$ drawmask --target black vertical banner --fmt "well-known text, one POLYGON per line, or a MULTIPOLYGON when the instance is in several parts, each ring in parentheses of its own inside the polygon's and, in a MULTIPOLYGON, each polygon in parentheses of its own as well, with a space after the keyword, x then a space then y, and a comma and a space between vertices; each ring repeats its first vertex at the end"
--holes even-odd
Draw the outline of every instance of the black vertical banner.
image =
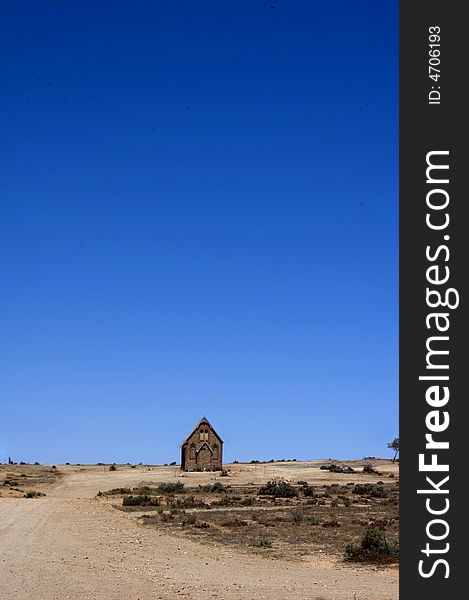
POLYGON ((466 522, 464 512, 467 495, 463 488, 469 467, 462 441, 469 438, 463 411, 468 398, 462 381, 469 368, 464 362, 468 354, 465 345, 466 330, 463 320, 467 301, 466 286, 469 270, 469 227, 465 215, 469 197, 463 188, 467 175, 467 102, 463 93, 467 78, 467 22, 464 17, 464 2, 440 2, 432 1, 400 3, 400 352, 401 546, 400 599, 450 599, 465 596, 466 522))

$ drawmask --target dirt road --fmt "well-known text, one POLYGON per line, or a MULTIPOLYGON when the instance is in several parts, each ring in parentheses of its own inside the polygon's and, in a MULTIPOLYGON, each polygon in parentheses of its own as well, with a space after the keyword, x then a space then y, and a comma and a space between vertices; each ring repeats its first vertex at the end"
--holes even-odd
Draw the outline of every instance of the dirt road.
POLYGON ((175 471, 143 472, 125 470, 108 473, 96 468, 70 469, 60 467, 64 474, 61 482, 44 497, 35 499, 0 497, 0 600, 104 600, 197 599, 202 597, 226 600, 283 599, 326 600, 394 600, 398 598, 398 574, 396 568, 374 570, 370 568, 346 566, 323 557, 313 557, 301 562, 290 562, 241 553, 229 548, 205 545, 138 525, 134 519, 95 498, 96 491, 148 479, 159 480, 176 476, 175 471))

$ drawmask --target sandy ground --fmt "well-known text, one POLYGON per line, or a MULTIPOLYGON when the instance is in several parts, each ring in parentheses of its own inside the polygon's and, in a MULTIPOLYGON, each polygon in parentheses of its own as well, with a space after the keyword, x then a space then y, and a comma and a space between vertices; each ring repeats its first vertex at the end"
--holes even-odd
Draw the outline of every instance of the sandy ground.
MULTIPOLYGON (((219 478, 213 473, 182 474, 176 467, 137 467, 119 466, 116 472, 102 466, 57 466, 63 476, 55 487, 42 488, 48 495, 35 499, 0 497, 0 600, 79 600, 125 600, 215 598, 223 600, 285 599, 326 600, 394 600, 398 598, 398 568, 356 567, 332 560, 325 556, 309 556, 300 562, 291 562, 244 553, 222 546, 209 546, 140 525, 129 515, 96 498, 96 492, 120 486, 132 486, 141 482, 182 481, 188 486, 206 483, 219 478)), ((335 475, 319 470, 319 461, 306 463, 278 463, 266 465, 231 465, 230 485, 264 482, 273 476, 283 476, 293 481, 302 479, 314 484, 354 481, 356 476, 335 475)), ((397 465, 387 461, 374 461, 385 476, 397 472, 397 465)), ((366 481, 368 476, 360 475, 360 481, 366 481)))

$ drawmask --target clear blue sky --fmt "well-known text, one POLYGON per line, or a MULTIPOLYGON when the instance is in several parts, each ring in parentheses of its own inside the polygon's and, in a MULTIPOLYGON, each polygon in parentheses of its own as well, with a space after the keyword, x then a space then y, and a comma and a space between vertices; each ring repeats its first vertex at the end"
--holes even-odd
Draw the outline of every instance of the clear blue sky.
POLYGON ((398 171, 397 2, 393 1, 101 1, 1 2, 3 73, 1 79, 1 243, 0 460, 55 462, 167 462, 179 459, 179 444, 201 416, 206 414, 224 439, 226 460, 391 456, 385 444, 398 434, 398 171))

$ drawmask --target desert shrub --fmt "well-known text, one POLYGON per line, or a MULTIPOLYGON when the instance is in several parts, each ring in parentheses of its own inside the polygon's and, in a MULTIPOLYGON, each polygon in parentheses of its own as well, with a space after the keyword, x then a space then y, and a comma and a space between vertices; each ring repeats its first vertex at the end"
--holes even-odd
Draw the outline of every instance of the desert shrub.
MULTIPOLYGON (((138 495, 158 495, 159 491, 157 487, 152 487, 148 485, 144 484, 141 484, 133 488, 133 492, 138 495)), ((118 489, 120 488, 115 488, 118 489)))
POLYGON ((229 477, 229 472, 226 470, 221 470, 220 476, 223 477, 229 477))
POLYGON ((232 506, 237 503, 236 502, 235 498, 233 496, 229 495, 223 495, 220 499, 213 502, 212 501, 212 506, 217 507, 232 506))
POLYGON ((351 492, 361 496, 368 496, 374 498, 386 498, 387 494, 386 489, 382 486, 375 485, 367 483, 365 484, 359 484, 355 485, 351 492))
POLYGON ((195 514, 189 514, 185 516, 181 523, 183 526, 190 525, 195 525, 197 521, 197 518, 195 514))
POLYGON ((355 473, 354 469, 349 466, 343 466, 333 463, 329 465, 324 465, 320 466, 320 469, 325 470, 327 470, 334 473, 355 473))
POLYGON ((256 519, 258 524, 262 525, 266 527, 274 527, 276 526, 276 522, 282 521, 283 519, 284 518, 279 515, 278 515, 274 517, 270 514, 260 514, 256 519))
POLYGON ((260 538, 260 539, 256 541, 253 545, 256 547, 265 548, 270 548, 272 547, 272 543, 271 540, 264 538, 260 538))
POLYGON ((363 472, 369 474, 381 475, 381 473, 375 469, 373 467, 370 463, 366 463, 363 467, 363 472))
POLYGON ((117 467, 113 464, 114 465, 110 465, 109 470, 110 471, 116 471, 117 469, 117 467))
POLYGON ((206 493, 219 493, 226 492, 228 488, 228 487, 219 482, 215 482, 214 484, 200 485, 199 484, 198 490, 199 492, 206 493))
POLYGON ((320 525, 320 520, 316 517, 313 516, 308 519, 308 523, 311 525, 316 526, 320 525))
POLYGON ((205 529, 210 527, 210 525, 208 522, 204 521, 197 521, 194 526, 197 528, 201 529, 205 529))
POLYGON ((359 545, 352 543, 347 544, 345 550, 345 558, 348 561, 363 562, 394 562, 398 560, 399 554, 399 549, 397 543, 389 545, 383 533, 375 527, 371 527, 366 530, 359 545))
POLYGON ((184 508, 188 508, 205 507, 205 503, 201 500, 197 499, 193 496, 186 496, 184 497, 176 500, 176 505, 179 507, 184 508))
POLYGON ((174 519, 173 515, 169 513, 164 512, 160 514, 161 521, 165 523, 169 522, 169 521, 174 519))
POLYGON ((159 506, 159 501, 157 498, 146 495, 138 495, 134 496, 132 495, 124 496, 122 504, 124 506, 159 506))
POLYGON ((24 498, 33 498, 46 496, 46 494, 41 492, 35 491, 28 491, 24 496, 24 498))
POLYGON ((182 493, 185 491, 184 487, 184 483, 180 482, 160 482, 157 487, 158 492, 165 494, 173 494, 182 493))
POLYGON ((303 522, 305 517, 305 513, 302 509, 298 508, 299 509, 294 509, 291 514, 291 517, 294 524, 299 524, 303 522))
POLYGON ((281 480, 272 480, 267 482, 267 484, 261 487, 258 491, 259 495, 268 495, 272 496, 276 498, 280 497, 285 498, 297 496, 297 491, 289 482, 281 480))
POLYGON ((314 497, 315 493, 314 492, 314 487, 307 484, 306 484, 301 487, 302 491, 305 497, 314 497))
POLYGON ((252 506, 254 502, 254 499, 250 496, 248 496, 243 499, 241 503, 242 506, 252 506))

